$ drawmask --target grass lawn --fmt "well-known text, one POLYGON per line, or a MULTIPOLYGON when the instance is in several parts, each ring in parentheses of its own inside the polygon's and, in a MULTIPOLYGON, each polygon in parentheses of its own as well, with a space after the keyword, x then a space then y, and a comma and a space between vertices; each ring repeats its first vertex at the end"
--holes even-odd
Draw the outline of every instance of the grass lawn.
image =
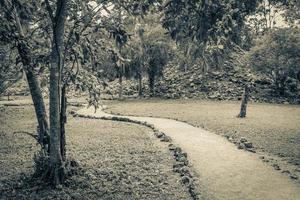
POLYGON ((213 101, 193 100, 127 100, 125 101, 108 101, 104 103, 108 105, 108 112, 125 115, 148 116, 176 119, 181 121, 185 121, 193 125, 202 127, 221 135, 228 135, 235 138, 245 137, 253 143, 257 150, 283 157, 289 162, 295 165, 300 165, 300 106, 250 103, 247 112, 247 118, 241 119, 236 117, 239 112, 240 106, 240 102, 213 101))
POLYGON ((156 199, 190 199, 189 194, 179 181, 179 175, 172 172, 172 166, 174 161, 167 148, 167 144, 159 142, 153 135, 150 129, 141 126, 125 123, 77 118, 70 118, 67 125, 67 146, 68 156, 73 158, 80 164, 84 172, 71 177, 71 179, 67 181, 67 185, 55 190, 48 187, 44 187, 36 183, 32 185, 29 178, 33 172, 34 166, 32 156, 39 148, 34 139, 26 134, 19 133, 13 134, 16 131, 23 131, 34 132, 36 124, 33 108, 32 106, 10 106, 3 109, 0 114, 0 199, 111 199, 117 200, 134 199, 147 199, 151 200, 156 199))

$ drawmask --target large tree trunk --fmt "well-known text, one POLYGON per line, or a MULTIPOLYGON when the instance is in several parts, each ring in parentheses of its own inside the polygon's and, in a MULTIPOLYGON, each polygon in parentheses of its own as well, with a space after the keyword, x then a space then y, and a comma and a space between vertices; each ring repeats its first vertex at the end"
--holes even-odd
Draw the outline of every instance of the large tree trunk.
POLYGON ((242 101, 241 106, 240 112, 238 116, 240 118, 245 118, 246 116, 247 106, 250 95, 250 91, 249 86, 245 85, 245 89, 242 101))
POLYGON ((62 54, 63 41, 65 24, 66 10, 66 5, 67 0, 57 0, 57 5, 56 12, 54 20, 53 29, 53 42, 51 56, 50 82, 50 156, 49 160, 50 174, 50 179, 54 185, 60 184, 64 181, 65 175, 62 155, 61 154, 61 135, 60 110, 60 94, 61 84, 62 54))

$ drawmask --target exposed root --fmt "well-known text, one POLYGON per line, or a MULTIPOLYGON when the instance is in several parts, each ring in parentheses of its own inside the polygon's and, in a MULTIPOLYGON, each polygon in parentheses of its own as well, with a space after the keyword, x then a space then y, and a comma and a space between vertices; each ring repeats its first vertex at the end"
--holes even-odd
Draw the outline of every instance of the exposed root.
POLYGON ((42 151, 41 151, 34 155, 35 169, 34 178, 40 180, 47 185, 50 185, 56 187, 56 186, 64 184, 66 180, 70 177, 74 175, 76 175, 83 171, 82 169, 76 161, 72 159, 66 161, 61 164, 55 165, 56 166, 51 166, 49 160, 49 156, 42 151))

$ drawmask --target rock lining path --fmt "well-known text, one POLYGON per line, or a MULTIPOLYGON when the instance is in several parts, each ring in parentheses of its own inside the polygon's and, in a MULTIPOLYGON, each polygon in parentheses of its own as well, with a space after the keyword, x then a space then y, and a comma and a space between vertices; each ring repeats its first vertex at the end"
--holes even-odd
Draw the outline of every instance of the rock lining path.
MULTIPOLYGON (((261 161, 256 154, 236 149, 235 145, 229 142, 225 138, 200 128, 194 127, 186 123, 168 119, 147 117, 143 117, 121 116, 129 119, 141 121, 153 124, 156 128, 172 138, 174 144, 182 148, 188 155, 191 167, 197 174, 200 187, 201 199, 208 200, 300 200, 300 185, 280 173, 261 161)), ((77 114, 93 117, 110 117, 114 116, 99 110, 95 113, 93 108, 86 108, 78 111, 77 114)))

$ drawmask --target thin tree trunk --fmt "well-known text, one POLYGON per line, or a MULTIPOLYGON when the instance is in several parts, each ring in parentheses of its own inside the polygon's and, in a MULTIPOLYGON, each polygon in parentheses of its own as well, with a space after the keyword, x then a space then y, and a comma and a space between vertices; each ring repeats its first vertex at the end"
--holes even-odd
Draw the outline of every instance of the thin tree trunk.
POLYGON ((27 80, 32 98, 34 105, 37 119, 38 123, 39 135, 39 143, 41 144, 45 151, 49 153, 49 129, 47 119, 46 111, 42 94, 38 80, 34 73, 30 70, 26 70, 26 74, 27 80))
POLYGON ((60 93, 61 85, 60 87, 61 80, 62 58, 61 54, 62 52, 64 32, 65 25, 66 9, 67 0, 57 0, 56 13, 54 18, 53 31, 53 42, 51 56, 50 82, 50 156, 49 160, 50 174, 50 179, 54 185, 60 184, 64 181, 65 175, 63 163, 63 159, 61 153, 61 134, 60 127, 61 129, 60 116, 60 93))
POLYGON ((149 82, 150 94, 151 96, 155 96, 155 87, 154 89, 155 85, 155 76, 152 71, 151 73, 150 71, 149 78, 149 82))
POLYGON ((246 116, 247 106, 250 95, 250 90, 248 85, 245 85, 245 88, 243 98, 242 100, 240 112, 238 116, 240 118, 245 118, 246 116))
POLYGON ((142 97, 143 95, 142 81, 142 77, 140 72, 138 75, 138 91, 139 97, 142 97))
POLYGON ((66 159, 66 144, 65 129, 65 125, 67 122, 67 117, 66 113, 67 105, 66 88, 66 86, 65 84, 62 88, 61 99, 61 109, 60 113, 61 129, 61 152, 62 160, 65 161, 66 159))
MULTIPOLYGON (((122 72, 119 72, 119 100, 122 100, 123 98, 123 78, 122 80, 123 77, 122 72)), ((122 70, 121 68, 120 71, 122 70)))
POLYGON ((191 62, 191 58, 190 53, 192 47, 190 46, 192 46, 191 42, 188 42, 188 45, 185 55, 188 61, 188 62, 185 63, 184 72, 187 72, 188 68, 188 66, 191 62))
POLYGON ((39 142, 46 151, 48 152, 49 142, 49 129, 47 120, 47 116, 44 102, 40 86, 38 79, 35 74, 31 65, 30 57, 30 51, 28 47, 25 42, 20 41, 18 47, 18 51, 20 56, 22 60, 23 66, 26 76, 31 95, 34 105, 36 115, 38 123, 39 132, 39 142))

